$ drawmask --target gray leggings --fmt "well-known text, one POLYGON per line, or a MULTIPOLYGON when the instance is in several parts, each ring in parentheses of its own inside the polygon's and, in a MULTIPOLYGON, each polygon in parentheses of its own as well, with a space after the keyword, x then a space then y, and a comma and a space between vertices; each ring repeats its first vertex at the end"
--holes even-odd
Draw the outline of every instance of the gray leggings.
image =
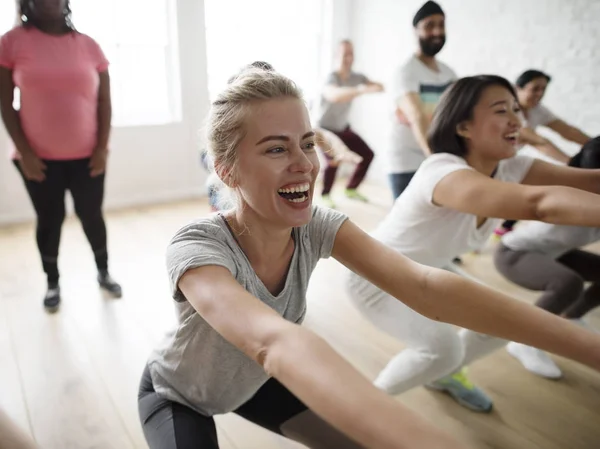
POLYGON ((537 306, 552 313, 569 318, 580 318, 591 310, 600 305, 600 255, 576 249, 569 251, 557 259, 544 254, 530 251, 514 251, 505 246, 500 244, 495 254, 494 260, 497 270, 508 279, 518 285, 531 290, 544 292, 536 302, 537 306), (592 283, 586 290, 584 282, 592 283))

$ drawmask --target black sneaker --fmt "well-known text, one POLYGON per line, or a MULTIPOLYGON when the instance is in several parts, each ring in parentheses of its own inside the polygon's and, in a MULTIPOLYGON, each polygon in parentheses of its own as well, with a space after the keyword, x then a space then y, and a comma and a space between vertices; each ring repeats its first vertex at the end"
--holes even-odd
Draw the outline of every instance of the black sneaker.
POLYGON ((61 299, 60 294, 60 287, 57 285, 49 285, 43 301, 43 305, 48 312, 56 312, 59 307, 61 299))
POLYGON ((112 279, 108 272, 100 272, 98 275, 98 280, 100 287, 107 291, 109 293, 116 298, 120 298, 122 295, 122 289, 120 285, 112 279))

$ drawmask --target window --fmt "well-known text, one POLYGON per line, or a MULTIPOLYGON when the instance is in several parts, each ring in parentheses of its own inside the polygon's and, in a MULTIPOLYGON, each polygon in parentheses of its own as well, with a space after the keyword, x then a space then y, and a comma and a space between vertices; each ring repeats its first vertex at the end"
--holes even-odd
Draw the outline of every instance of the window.
POLYGON ((17 13, 16 0, 4 0, 0 2, 0 35, 1 35, 8 31, 15 25, 17 17, 17 13))
POLYGON ((223 88, 229 78, 245 65, 257 60, 265 61, 273 65, 277 71, 289 77, 296 82, 303 91, 307 100, 313 100, 320 90, 324 11, 324 0, 205 0, 205 15, 207 39, 208 88, 211 99, 223 88))
POLYGON ((99 43, 111 64, 110 68, 113 105, 113 125, 118 126, 144 126, 165 124, 181 120, 180 90, 176 24, 176 0, 71 0, 74 25, 78 30, 91 36, 99 43))

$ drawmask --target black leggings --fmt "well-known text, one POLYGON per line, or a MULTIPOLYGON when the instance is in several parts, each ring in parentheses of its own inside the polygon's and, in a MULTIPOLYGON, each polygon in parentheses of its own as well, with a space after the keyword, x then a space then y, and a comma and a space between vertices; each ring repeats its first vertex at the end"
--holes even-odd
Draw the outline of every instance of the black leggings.
MULTIPOLYGON (((318 417, 278 381, 271 377, 250 400, 233 412, 256 424, 273 432, 304 444, 313 449, 335 448, 340 449, 356 449, 360 447, 318 417)), ((214 419, 200 414, 188 407, 161 397, 155 391, 147 366, 142 377, 138 399, 139 413, 145 437, 151 449, 219 449, 214 419)))
POLYGON ((23 179, 37 216, 36 237, 44 271, 47 276, 49 283, 54 284, 59 281, 58 262, 58 254, 62 227, 65 217, 65 194, 68 189, 72 195, 75 211, 82 224, 83 229, 95 255, 96 264, 99 270, 106 270, 108 265, 107 242, 106 228, 102 212, 102 208, 104 193, 104 174, 91 178, 89 165, 90 159, 85 159, 61 161, 44 160, 46 167, 44 181, 40 182, 29 180, 25 178, 19 164, 15 161, 16 166, 23 179))
POLYGON ((529 251, 514 251, 500 244, 495 254, 494 262, 498 271, 511 281, 518 285, 531 290, 544 292, 536 302, 537 306, 552 313, 570 318, 580 318, 591 310, 600 305, 600 255, 576 249, 570 251, 557 259, 541 253, 529 251), (593 282, 588 288, 584 289, 584 282, 593 282))

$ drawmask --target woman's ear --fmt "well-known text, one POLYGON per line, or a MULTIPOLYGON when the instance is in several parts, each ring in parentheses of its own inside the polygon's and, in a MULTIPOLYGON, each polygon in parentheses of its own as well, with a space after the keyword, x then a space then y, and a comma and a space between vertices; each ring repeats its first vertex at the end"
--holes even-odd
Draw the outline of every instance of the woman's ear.
POLYGON ((456 130, 457 135, 464 138, 469 138, 470 136, 470 132, 469 127, 467 122, 462 122, 457 125, 456 130))
POLYGON ((236 187, 237 183, 236 183, 232 172, 230 168, 225 168, 223 164, 215 164, 215 171, 218 176, 224 184, 231 188, 236 187))

